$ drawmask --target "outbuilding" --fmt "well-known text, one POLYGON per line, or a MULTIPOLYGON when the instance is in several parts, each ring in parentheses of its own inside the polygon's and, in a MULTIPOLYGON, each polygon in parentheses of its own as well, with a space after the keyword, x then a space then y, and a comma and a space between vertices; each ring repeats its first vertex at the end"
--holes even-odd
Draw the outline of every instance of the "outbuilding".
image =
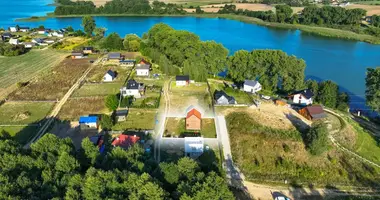
POLYGON ((306 119, 314 121, 317 120, 322 119, 327 117, 327 116, 321 105, 314 105, 312 106, 308 106, 299 110, 299 114, 300 114, 306 118, 306 119))
POLYGON ((125 121, 127 117, 129 111, 127 110, 117 110, 115 113, 115 118, 117 122, 125 121))
POLYGON ((189 85, 190 81, 189 75, 179 75, 177 76, 176 77, 176 86, 185 86, 189 85))
POLYGON ((150 70, 150 66, 145 64, 138 64, 136 67, 136 75, 139 76, 149 76, 150 70))
POLYGON ((80 127, 85 129, 88 128, 98 128, 98 117, 96 116, 81 116, 79 120, 79 123, 80 127))
POLYGON ((121 53, 113 52, 114 53, 109 53, 108 56, 108 60, 120 60, 121 58, 121 53))
POLYGON ((193 108, 192 108, 187 112, 186 121, 186 130, 201 130, 201 114, 197 109, 193 108))
POLYGON ((25 48, 29 49, 34 47, 35 45, 35 43, 31 42, 25 42, 23 43, 25 47, 25 48))
POLYGON ((243 89, 245 92, 254 93, 258 92, 262 90, 262 86, 261 85, 258 81, 254 80, 245 80, 243 87, 243 89))
POLYGON ((184 150, 185 148, 185 155, 191 158, 195 159, 202 155, 204 151, 204 141, 203 137, 185 137, 184 150))
POLYGON ((94 48, 92 47, 83 47, 83 53, 86 54, 92 54, 94 50, 94 48))
POLYGON ((16 45, 20 44, 19 43, 19 40, 18 39, 14 39, 12 37, 9 41, 9 44, 16 45))
POLYGON ((20 26, 19 31, 24 32, 29 32, 30 30, 30 28, 28 27, 21 27, 20 26))
POLYGON ((80 59, 84 58, 84 56, 83 52, 79 51, 73 51, 71 55, 72 59, 80 59))
POLYGON ((110 70, 108 70, 104 76, 103 79, 104 82, 111 82, 115 79, 116 75, 116 73, 114 71, 110 70))

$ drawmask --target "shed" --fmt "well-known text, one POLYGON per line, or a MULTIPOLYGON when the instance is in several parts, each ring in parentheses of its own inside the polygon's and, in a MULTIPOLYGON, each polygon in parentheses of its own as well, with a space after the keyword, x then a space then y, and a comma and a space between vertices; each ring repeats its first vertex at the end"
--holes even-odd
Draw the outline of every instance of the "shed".
POLYGON ((86 54, 92 54, 94 49, 93 47, 83 47, 83 53, 86 54))
POLYGON ((9 44, 16 45, 20 44, 19 43, 19 40, 18 39, 14 39, 12 37, 9 41, 9 44))
POLYGON ((21 27, 18 29, 22 32, 29 32, 30 28, 28 27, 21 27))
POLYGON ((146 64, 137 64, 136 69, 136 75, 139 76, 149 76, 150 68, 150 66, 146 64))
POLYGON ((227 95, 224 91, 220 90, 221 91, 216 90, 214 94, 214 99, 216 103, 216 104, 221 105, 237 104, 236 103, 236 101, 234 97, 227 95))
POLYGON ((98 117, 96 116, 81 116, 79 120, 79 125, 80 123, 81 128, 98 128, 98 117))
POLYGON ((135 64, 135 60, 120 60, 119 63, 121 65, 129 67, 133 67, 135 64))
POLYGON ((108 70, 104 76, 103 79, 104 82, 111 82, 115 79, 116 75, 116 73, 114 71, 110 70, 108 70))
POLYGON ((201 114, 197 109, 193 108, 191 110, 187 112, 186 121, 186 129, 189 130, 201 130, 201 114))
POLYGON ((121 122, 121 121, 125 121, 129 111, 127 110, 117 110, 115 113, 115 115, 116 121, 121 122))
POLYGON ((179 75, 177 76, 176 77, 176 86, 184 86, 189 85, 190 81, 189 75, 179 75))
POLYGON ((25 47, 25 48, 29 48, 29 49, 34 47, 35 45, 35 43, 31 42, 25 42, 23 43, 25 47))
POLYGON ((299 114, 300 114, 306 118, 306 119, 311 120, 318 120, 327 117, 327 116, 321 105, 312 105, 314 106, 309 106, 301 109, 299 110, 299 114))

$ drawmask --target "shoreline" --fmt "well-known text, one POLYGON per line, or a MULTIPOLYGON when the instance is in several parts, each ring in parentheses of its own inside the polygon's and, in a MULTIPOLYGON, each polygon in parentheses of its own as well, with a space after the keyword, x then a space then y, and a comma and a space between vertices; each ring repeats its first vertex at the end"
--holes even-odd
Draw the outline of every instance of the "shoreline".
MULTIPOLYGON (((239 15, 227 14, 223 14, 209 13, 201 14, 190 13, 186 14, 178 14, 174 15, 166 14, 161 15, 159 14, 93 14, 89 16, 98 17, 185 17, 208 18, 217 18, 234 20, 239 21, 246 23, 254 24, 271 28, 276 28, 292 30, 299 30, 303 32, 319 36, 332 38, 339 39, 364 42, 372 44, 380 44, 380 38, 373 36, 365 34, 360 34, 350 31, 331 28, 325 27, 315 26, 296 24, 290 24, 271 22, 266 22, 260 19, 256 18, 239 15)), ((34 17, 16 19, 15 22, 29 22, 44 21, 49 18, 76 18, 85 16, 87 15, 54 15, 53 13, 49 13, 45 16, 32 16, 34 17)))

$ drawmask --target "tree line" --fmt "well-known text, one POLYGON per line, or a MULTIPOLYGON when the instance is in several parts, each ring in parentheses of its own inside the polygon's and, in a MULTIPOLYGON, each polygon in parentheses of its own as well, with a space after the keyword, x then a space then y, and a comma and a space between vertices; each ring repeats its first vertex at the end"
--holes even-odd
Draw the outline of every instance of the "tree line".
POLYGON ((106 2, 106 4, 99 7, 96 7, 92 1, 77 1, 63 0, 59 0, 56 8, 54 12, 55 15, 70 15, 93 14, 184 14, 187 12, 182 9, 182 7, 175 4, 170 3, 166 4, 163 2, 154 1, 151 6, 148 0, 114 0, 106 2))
POLYGON ((30 150, 23 149, 19 144, 12 140, 5 138, 0 139, 0 185, 0 199, 89 199, 179 199, 183 200, 192 199, 235 199, 229 189, 226 182, 219 173, 208 168, 187 157, 182 158, 176 162, 168 162, 156 163, 149 154, 146 154, 140 146, 135 145, 126 150, 119 147, 114 148, 110 144, 111 136, 105 136, 106 153, 100 153, 98 147, 87 138, 83 140, 79 151, 75 150, 73 143, 69 138, 61 139, 51 134, 47 134, 32 145, 30 150))

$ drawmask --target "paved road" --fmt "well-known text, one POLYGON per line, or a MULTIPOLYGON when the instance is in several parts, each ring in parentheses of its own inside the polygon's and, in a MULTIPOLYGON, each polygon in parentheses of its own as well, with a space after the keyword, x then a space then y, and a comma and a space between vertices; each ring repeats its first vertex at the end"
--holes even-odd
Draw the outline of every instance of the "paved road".
POLYGON ((57 103, 52 111, 46 118, 47 119, 38 132, 24 147, 25 148, 29 148, 31 144, 38 140, 40 138, 45 134, 47 130, 54 121, 56 117, 60 111, 62 107, 75 90, 77 89, 84 80, 88 74, 101 60, 101 58, 100 58, 94 62, 84 73, 77 81, 69 90, 59 102, 57 103))

